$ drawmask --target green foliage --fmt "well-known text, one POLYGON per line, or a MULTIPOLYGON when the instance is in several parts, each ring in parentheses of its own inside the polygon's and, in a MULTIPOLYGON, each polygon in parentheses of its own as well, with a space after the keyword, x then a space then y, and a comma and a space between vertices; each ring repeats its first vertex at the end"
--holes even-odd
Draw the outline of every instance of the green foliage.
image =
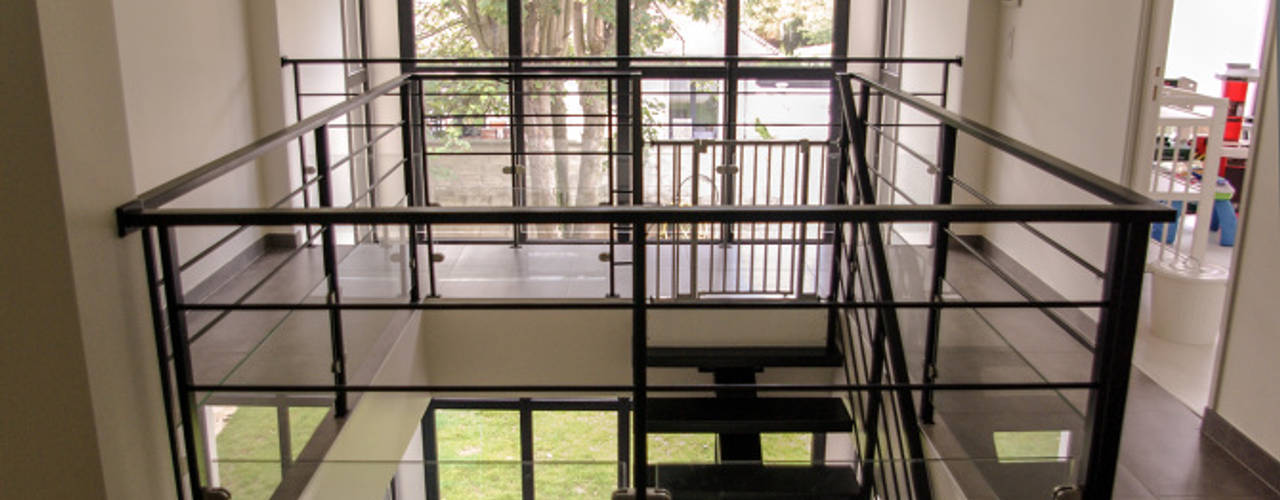
POLYGON ((754 123, 754 131, 759 135, 761 139, 767 140, 771 140, 774 138, 765 125, 761 121, 759 117, 756 117, 754 123))
POLYGON ((785 54, 791 54, 800 47, 827 43, 831 43, 833 27, 831 17, 833 7, 830 0, 748 0, 742 2, 743 12, 742 20, 743 26, 780 49, 785 54))

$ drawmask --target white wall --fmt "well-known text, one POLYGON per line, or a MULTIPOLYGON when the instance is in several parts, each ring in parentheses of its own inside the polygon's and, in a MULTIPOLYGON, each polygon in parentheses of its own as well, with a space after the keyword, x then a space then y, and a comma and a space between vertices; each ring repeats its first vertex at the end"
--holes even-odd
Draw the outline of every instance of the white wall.
POLYGON ((3 94, 6 124, 2 185, 5 217, 4 271, 0 273, 4 329, 1 351, 7 413, 0 428, 0 480, 5 498, 167 498, 173 495, 154 349, 147 313, 139 237, 120 239, 115 235, 113 208, 135 195, 126 111, 112 1, 106 0, 71 2, 21 0, 0 6, 8 70, 22 77, 6 79, 3 94))
MULTIPOLYGON (((0 404, 6 408, 0 430, 0 494, 13 498, 102 498, 105 481, 92 402, 73 273, 71 252, 57 156, 71 154, 65 147, 58 152, 54 130, 67 115, 54 116, 46 79, 66 85, 55 77, 68 71, 65 63, 46 69, 45 51, 54 46, 74 54, 78 42, 112 42, 113 33, 87 29, 79 39, 42 40, 51 29, 82 28, 85 19, 74 12, 40 12, 36 0, 0 1, 0 45, 6 48, 0 57, 8 74, 0 82, 0 148, 7 152, 0 162, 0 210, 6 221, 0 225, 0 258, 6 264, 0 268, 0 322, 5 325, 0 335, 0 404), (77 480, 66 480, 73 473, 77 480)), ((100 93, 117 95, 114 105, 118 107, 119 79, 113 64, 100 64, 100 93)), ((127 174, 127 150, 119 146, 103 150, 103 162, 127 174)), ((79 13, 90 18, 109 11, 105 1, 83 2, 79 13)), ((95 136, 107 144, 124 135, 117 131, 105 130, 95 136)), ((109 49, 94 53, 110 59, 113 54, 109 49)))
MULTIPOLYGON (((120 70, 124 86, 129 145, 132 154, 135 188, 141 193, 253 141, 257 136, 246 12, 243 2, 170 2, 151 0, 113 0, 119 44, 120 70)), ((257 166, 251 163, 177 200, 171 206, 230 207, 260 207, 257 166)), ((194 286, 262 235, 260 228, 252 228, 184 274, 184 286, 194 286)), ((179 252, 184 260, 207 247, 230 230, 201 228, 179 230, 179 252)))
MULTIPOLYGON (((947 84, 948 94, 947 108, 967 118, 983 123, 989 123, 992 103, 992 72, 994 68, 995 42, 1000 12, 999 0, 919 0, 907 2, 904 19, 903 57, 963 57, 962 66, 952 66, 947 84)), ((898 186, 918 203, 933 203, 934 179, 922 162, 904 153, 898 152, 896 176, 898 186)), ((988 155, 987 146, 961 133, 958 138, 956 156, 956 176, 972 186, 985 186, 988 155)), ((942 88, 942 72, 938 65, 903 65, 902 88, 916 92, 935 92, 942 88)), ((939 133, 936 128, 904 128, 899 130, 901 142, 936 164, 939 133)), ((901 106, 899 123, 936 123, 936 121, 907 106, 901 106)), ((955 188, 954 203, 977 203, 963 189, 955 188)), ((961 232, 972 232, 963 226, 956 228, 961 232)), ((928 98, 930 102, 941 104, 938 98, 928 98)), ((918 225, 917 229, 927 229, 927 225, 918 225)))
POLYGON ((1275 284, 1280 281, 1280 263, 1275 259, 1280 253, 1280 160, 1277 135, 1280 130, 1278 105, 1275 22, 1277 13, 1271 12, 1270 48, 1264 60, 1271 61, 1265 84, 1265 95, 1260 92, 1260 103, 1255 116, 1259 116, 1259 126, 1242 206, 1243 218, 1236 250, 1229 306, 1214 399, 1211 403, 1213 409, 1275 458, 1280 459, 1280 425, 1275 424, 1280 411, 1280 366, 1276 362, 1276 353, 1280 353, 1280 312, 1276 306, 1275 284))
MULTIPOLYGON (((1112 181, 1120 181, 1125 172, 1126 142, 1135 114, 1132 109, 1138 47, 1144 1, 1086 0, 1067 2, 1044 0, 1024 0, 1020 7, 1004 2, 999 23, 990 126, 1112 181)), ((1101 282, 1024 230, 1010 224, 988 225, 985 236, 1068 298, 1098 298, 1101 282)), ((1000 203, 1099 203, 1101 201, 1005 154, 992 151, 985 192, 1000 203)), ((1105 260, 1107 229, 1099 225, 1041 224, 1040 228, 1051 237, 1098 266, 1105 260)))

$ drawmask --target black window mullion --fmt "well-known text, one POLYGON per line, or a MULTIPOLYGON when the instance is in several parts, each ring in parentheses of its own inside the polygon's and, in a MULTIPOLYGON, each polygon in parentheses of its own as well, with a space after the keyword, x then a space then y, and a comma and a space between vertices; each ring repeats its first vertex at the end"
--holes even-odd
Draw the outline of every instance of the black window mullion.
POLYGON ((532 409, 528 398, 521 398, 519 412, 520 432, 520 445, 522 480, 522 491, 524 500, 535 500, 534 463, 533 426, 532 409))
POLYGON ((618 422, 617 439, 618 454, 617 483, 619 488, 626 488, 629 481, 630 443, 630 425, 631 407, 629 398, 619 398, 616 409, 618 422))
POLYGON ((438 447, 435 415, 436 407, 432 404, 424 414, 421 423, 421 430, 423 451, 424 485, 426 500, 439 500, 440 496, 439 481, 438 447))

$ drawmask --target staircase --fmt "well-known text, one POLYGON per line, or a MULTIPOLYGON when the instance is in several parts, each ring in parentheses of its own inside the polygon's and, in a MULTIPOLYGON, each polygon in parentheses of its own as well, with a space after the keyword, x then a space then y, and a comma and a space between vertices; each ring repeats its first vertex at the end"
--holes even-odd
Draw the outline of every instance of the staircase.
MULTIPOLYGON (((648 399, 647 431, 657 433, 714 433, 718 435, 719 449, 718 463, 707 465, 651 465, 648 477, 651 485, 670 491, 674 500, 758 498, 857 499, 860 490, 855 469, 847 465, 766 465, 762 463, 761 433, 775 432, 808 433, 851 432, 854 423, 844 399, 835 397, 760 397, 755 390, 727 389, 716 391, 715 397, 661 397, 648 399)), ((649 349, 648 362, 649 367, 689 368, 712 373, 716 384, 755 384, 758 372, 777 367, 835 368, 842 365, 844 359, 836 349, 825 347, 665 347, 649 349)))

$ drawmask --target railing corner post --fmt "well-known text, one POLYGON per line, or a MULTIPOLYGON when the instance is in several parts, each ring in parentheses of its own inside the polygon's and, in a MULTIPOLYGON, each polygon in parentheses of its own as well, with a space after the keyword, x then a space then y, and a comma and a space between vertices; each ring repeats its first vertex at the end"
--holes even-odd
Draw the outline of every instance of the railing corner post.
POLYGON ((1109 242, 1102 300, 1108 304, 1100 312, 1091 381, 1099 385, 1089 397, 1086 425, 1087 444, 1080 455, 1086 459, 1081 476, 1086 500, 1110 499, 1115 479, 1134 347, 1149 234, 1149 224, 1144 222, 1120 222, 1113 224, 1109 242))

